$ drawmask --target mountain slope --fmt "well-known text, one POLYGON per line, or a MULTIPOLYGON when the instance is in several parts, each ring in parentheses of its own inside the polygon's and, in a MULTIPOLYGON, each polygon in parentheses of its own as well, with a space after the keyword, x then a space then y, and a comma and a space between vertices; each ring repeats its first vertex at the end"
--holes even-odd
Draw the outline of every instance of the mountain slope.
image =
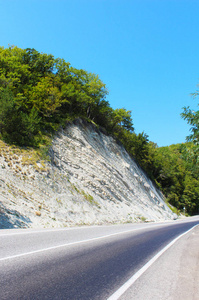
POLYGON ((0 228, 27 227, 50 227, 109 223, 146 221, 155 221, 176 218, 165 203, 163 195, 156 188, 125 150, 123 146, 112 138, 101 131, 94 125, 79 119, 67 125, 65 129, 59 132, 54 139, 49 154, 52 161, 44 163, 38 162, 31 164, 29 159, 24 159, 24 154, 13 150, 2 148, 0 159, 1 164, 0 173, 0 228))

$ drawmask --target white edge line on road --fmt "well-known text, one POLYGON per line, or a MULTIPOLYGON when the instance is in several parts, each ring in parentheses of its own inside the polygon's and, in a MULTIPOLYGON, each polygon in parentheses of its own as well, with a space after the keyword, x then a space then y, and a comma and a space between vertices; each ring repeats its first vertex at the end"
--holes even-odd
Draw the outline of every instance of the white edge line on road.
MULTIPOLYGON (((0 230, 0 237, 4 237, 16 235, 22 235, 33 234, 48 233, 64 231, 78 230, 82 230, 95 227, 99 227, 97 226, 84 226, 82 227, 75 227, 63 228, 40 230, 36 230, 28 231, 28 229, 21 229, 21 231, 19 232, 13 232, 3 233, 4 229, 2 229, 0 230), (2 233, 1 231, 2 230, 2 233)), ((162 222, 157 222, 155 223, 150 223, 147 225, 153 225, 150 227, 154 227, 163 225, 168 225, 169 223, 162 224, 162 222)), ((142 227, 138 228, 130 229, 129 231, 137 230, 139 229, 146 228, 148 227, 142 227)), ((109 227, 108 225, 106 226, 101 226, 104 227, 109 227)), ((175 223, 171 223, 170 225, 174 224, 175 223)), ((10 230, 9 228, 8 230, 10 230)), ((127 232, 126 230, 125 232, 127 232)))
MULTIPOLYGON (((26 231, 26 229, 20 229, 23 231, 19 232, 16 232, 0 233, 0 238, 3 237, 11 236, 16 235, 20 235, 35 234, 46 233, 59 232, 61 231, 82 230, 86 229, 91 228, 91 226, 83 226, 85 227, 80 227, 62 228, 56 229, 38 230, 26 231)), ((129 231, 134 231, 135 230, 148 228, 150 227, 142 227, 138 228, 130 229, 129 231)), ((157 223, 150 223, 152 224, 151 228, 152 227, 160 226, 161 222, 159 225, 158 221, 157 223)), ((168 223, 166 223, 162 225, 168 225, 168 223)), ((92 229, 94 227, 98 227, 96 226, 92 226, 92 229)), ((101 226, 104 227, 109 227, 107 226, 101 226)), ((128 231, 124 231, 124 232, 128 232, 128 231)), ((122 233, 122 232, 123 231, 119 232, 122 233)), ((4 230, 3 228, 2 230, 4 230)))
MULTIPOLYGON (((15 235, 22 235, 33 234, 48 233, 64 231, 78 230, 82 230, 93 227, 98 227, 98 225, 94 225, 92 226, 86 225, 88 226, 77 227, 73 226, 75 227, 59 228, 51 228, 40 230, 41 229, 34 230, 36 229, 30 230, 32 229, 20 229, 20 232, 12 232, 4 233, 5 230, 14 230, 12 229, 0 229, 0 237, 3 237, 15 235)), ((151 227, 161 226, 168 225, 173 225, 175 221, 176 222, 182 222, 182 220, 180 219, 178 220, 170 220, 167 222, 161 222, 163 221, 157 222, 150 222, 147 224, 152 226, 151 227)), ((103 226, 99 226, 102 227, 110 227, 110 225, 105 225, 103 226)), ((138 230, 136 229, 131 229, 134 230, 138 230)), ((141 229, 143 228, 139 228, 137 229, 141 229)), ((187 221, 190 222, 192 221, 187 221)), ((13 229, 16 230, 18 229, 13 229)))
MULTIPOLYGON (((86 243, 99 240, 108 238, 110 237, 119 235, 133 232, 138 231, 144 229, 152 229, 146 226, 144 227, 135 229, 124 231, 114 233, 107 235, 97 237, 89 239, 82 240, 74 242, 64 244, 41 249, 19 254, 14 255, 2 258, 0 258, 0 261, 2 261, 16 258, 21 257, 28 255, 39 253, 43 252, 60 248, 71 246, 78 244, 86 243)), ((152 226, 155 227, 155 226, 156 225, 152 226)))
POLYGON ((127 281, 114 293, 106 300, 118 300, 132 285, 152 264, 165 252, 178 240, 183 236, 190 232, 192 230, 199 225, 195 225, 190 229, 179 236, 173 240, 159 252, 149 261, 137 272, 127 281))

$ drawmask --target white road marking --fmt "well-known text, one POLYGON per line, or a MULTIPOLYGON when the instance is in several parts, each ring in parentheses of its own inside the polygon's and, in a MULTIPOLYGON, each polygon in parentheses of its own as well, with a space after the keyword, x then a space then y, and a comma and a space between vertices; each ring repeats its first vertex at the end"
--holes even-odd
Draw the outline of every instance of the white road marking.
MULTIPOLYGON (((3 237, 15 235, 31 234, 38 233, 36 234, 43 233, 50 233, 58 231, 58 232, 61 231, 80 230, 84 230, 86 228, 91 228, 91 226, 87 225, 88 226, 76 227, 60 228, 56 228, 52 229, 52 228, 45 229, 39 230, 41 229, 19 229, 20 231, 19 233, 18 229, 0 229, 0 237, 3 237), (7 234, 7 231, 11 231, 13 232, 8 232, 7 234)), ((180 223, 184 221, 180 220, 174 220, 176 221, 171 220, 167 220, 167 222, 163 221, 165 222, 160 221, 153 223, 148 223, 148 226, 151 225, 151 227, 155 227, 161 225, 161 226, 171 225, 175 223, 180 223)), ((92 228, 97 227, 98 227, 98 225, 93 225, 92 228)), ((101 227, 111 227, 108 225, 106 226, 99 226, 101 227)), ((185 220, 188 222, 192 222, 192 220, 185 220)), ((144 226, 143 228, 145 228, 144 226)), ((141 227, 140 229, 142 229, 141 227)), ((135 230, 137 230, 136 228, 135 230)))
MULTIPOLYGON (((0 237, 10 236, 15 235, 32 234, 37 233, 37 234, 42 233, 50 233, 58 231, 58 232, 61 231, 80 230, 84 230, 86 228, 91 228, 91 226, 87 225, 89 226, 77 227, 59 228, 54 229, 50 228, 50 229, 37 230, 33 229, 34 230, 28 229, 20 229, 19 228, 20 232, 16 229, 0 229, 0 237), (13 231, 13 232, 3 233, 6 231, 6 232, 10 230, 14 230, 13 231), (16 232, 14 232, 14 231, 16 230, 16 232)), ((161 222, 149 223, 147 224, 152 226, 150 227, 155 227, 161 225, 168 225, 170 222, 171 226, 173 223, 174 225, 173 220, 169 220, 168 222, 161 222)), ((175 220, 174 222, 181 222, 181 220, 175 220)), ((92 228, 97 227, 98 227, 98 225, 94 226, 93 224, 92 228)), ((99 226, 102 227, 110 227, 109 225, 107 226, 99 226)), ((192 222, 192 221, 193 220, 189 221, 192 222)), ((145 228, 144 226, 143 228, 145 228)), ((135 230, 137 230, 136 228, 135 230)))
POLYGON ((195 225, 190 229, 179 236, 172 241, 159 252, 149 261, 137 272, 125 283, 114 293, 106 300, 118 300, 133 284, 153 263, 165 252, 178 240, 183 236, 190 232, 192 230, 199 225, 195 225))
MULTIPOLYGON (((9 260, 7 259, 12 259, 28 255, 39 253, 46 251, 52 250, 56 249, 70 246, 78 244, 86 243, 99 240, 108 238, 110 237, 119 235, 124 234, 141 230, 146 229, 151 229, 151 227, 146 226, 144 227, 135 229, 124 231, 118 232, 103 236, 101 236, 93 238, 80 241, 73 242, 60 245, 50 247, 37 250, 36 250, 29 252, 18 254, 2 258, 0 258, 0 261, 9 260)), ((156 227, 156 225, 153 226, 154 227, 156 227)), ((160 226, 161 225, 157 225, 158 226, 160 226)))
POLYGON ((51 229, 35 230, 24 229, 19 229, 20 231, 19 233, 18 229, 2 229, 0 233, 0 237, 8 236, 19 235, 35 234, 44 233, 49 233, 62 231, 79 230, 84 229, 89 227, 90 226, 87 226, 83 227, 75 227, 65 228, 51 229), (4 233, 4 230, 8 231, 11 230, 16 230, 16 232, 12 232, 4 233))

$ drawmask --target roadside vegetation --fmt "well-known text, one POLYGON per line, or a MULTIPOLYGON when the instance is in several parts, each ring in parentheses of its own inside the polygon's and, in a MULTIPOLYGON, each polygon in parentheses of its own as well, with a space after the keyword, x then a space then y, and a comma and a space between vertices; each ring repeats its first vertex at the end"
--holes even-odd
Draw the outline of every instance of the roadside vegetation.
MULTIPOLYGON (((136 159, 139 164, 162 191, 169 203, 179 211, 185 211, 189 214, 198 213, 199 209, 199 149, 199 111, 193 112, 189 107, 184 109, 182 116, 191 126, 191 134, 186 143, 173 145, 165 147, 159 147, 154 143, 150 141, 145 133, 135 134, 131 112, 124 108, 112 109, 106 98, 108 94, 106 86, 97 75, 81 69, 76 69, 63 59, 57 58, 50 54, 40 53, 34 49, 21 49, 17 47, 10 47, 6 48, 0 47, 0 139, 5 142, 16 147, 37 149, 37 153, 45 156, 46 152, 54 133, 61 127, 65 126, 67 122, 79 117, 83 118, 105 129, 107 133, 112 135, 121 141, 129 153, 136 159)), ((198 97, 198 91, 193 95, 198 97)))

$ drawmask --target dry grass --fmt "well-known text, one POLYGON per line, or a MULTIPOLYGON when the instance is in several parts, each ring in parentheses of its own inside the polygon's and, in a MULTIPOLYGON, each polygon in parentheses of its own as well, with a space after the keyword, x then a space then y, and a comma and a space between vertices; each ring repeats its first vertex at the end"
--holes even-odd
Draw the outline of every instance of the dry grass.
MULTIPOLYGON (((12 165, 11 161, 15 164, 17 169, 17 164, 21 164, 22 168, 24 166, 32 166, 36 171, 41 172, 47 171, 46 165, 44 159, 42 159, 42 154, 40 150, 37 150, 29 148, 23 148, 17 147, 13 145, 9 145, 4 142, 0 139, 0 157, 3 157, 5 162, 7 163, 10 168, 12 165)), ((21 167, 19 167, 17 172, 22 172, 22 171, 21 167)))

